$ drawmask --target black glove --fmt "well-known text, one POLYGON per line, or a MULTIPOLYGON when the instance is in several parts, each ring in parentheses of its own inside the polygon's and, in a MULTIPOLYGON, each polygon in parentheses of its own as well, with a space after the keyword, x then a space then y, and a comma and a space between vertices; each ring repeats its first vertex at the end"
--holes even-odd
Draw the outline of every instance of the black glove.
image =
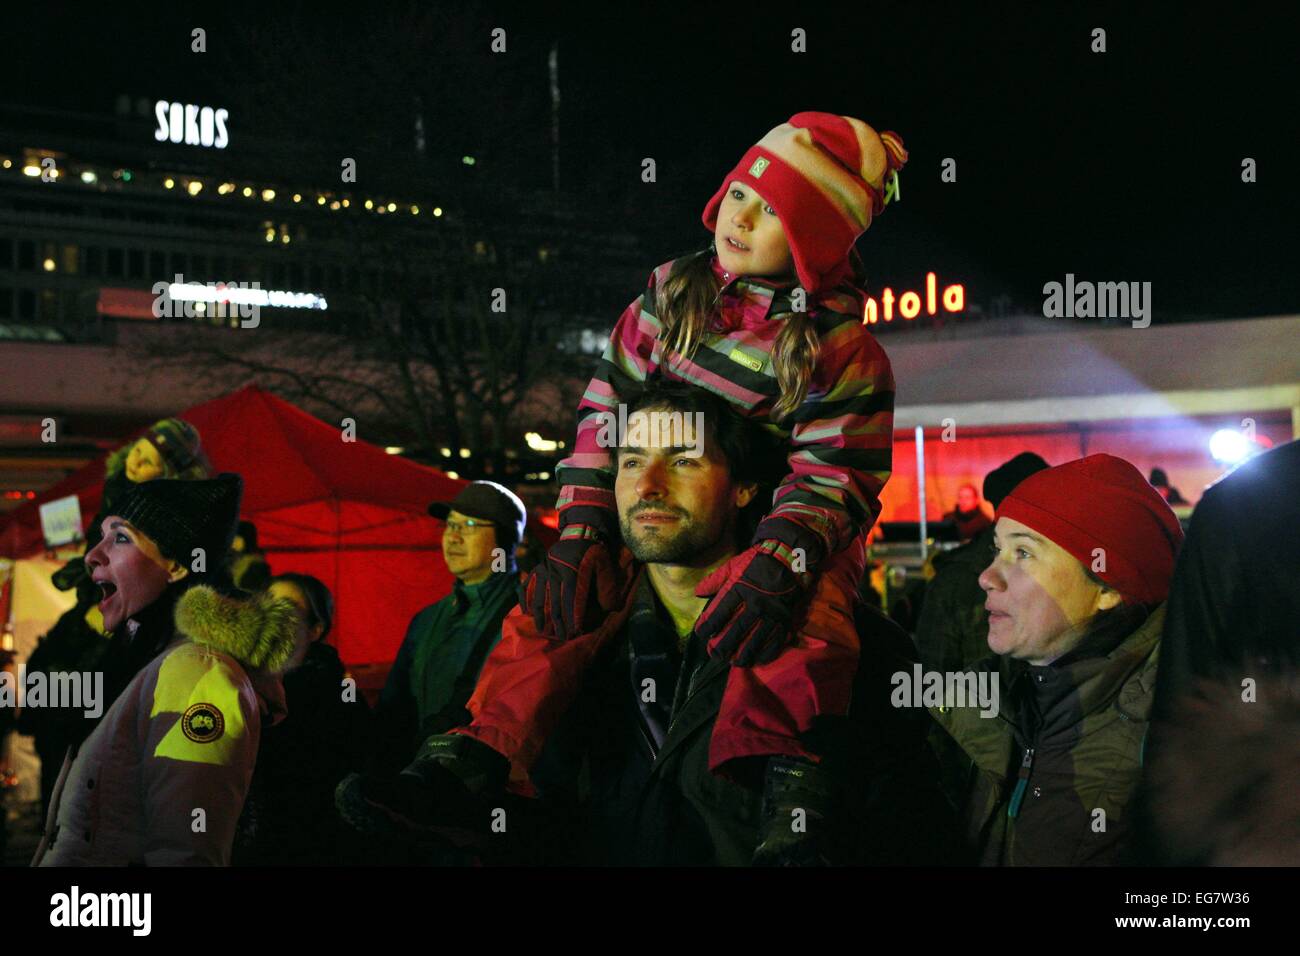
POLYGON ((819 766, 798 758, 774 757, 769 759, 765 775, 760 839, 752 860, 754 866, 809 866, 830 865, 834 843, 829 829, 834 817, 834 788, 826 772, 819 766))
POLYGON ((805 604, 815 568, 823 559, 824 547, 819 537, 794 521, 771 516, 759 524, 752 546, 716 569, 696 589, 697 596, 713 596, 695 624, 695 633, 706 643, 712 656, 732 659, 735 665, 743 667, 768 663, 794 638, 794 618, 805 604))
POLYGON ((792 638, 794 615, 804 597, 801 583, 783 557, 765 543, 755 545, 724 563, 697 585, 696 595, 712 598, 697 620, 694 630, 714 657, 733 659, 736 666, 769 663, 792 638))
POLYGON ((336 806, 343 819, 360 832, 393 836, 424 836, 462 846, 477 842, 490 831, 492 800, 503 791, 509 775, 509 764, 505 757, 475 739, 460 735, 435 735, 427 740, 414 761, 397 776, 350 775, 338 785, 335 795, 336 806))
POLYGON ((618 524, 612 514, 598 507, 581 505, 566 510, 566 522, 559 540, 549 550, 545 559, 532 573, 522 588, 520 602, 525 611, 531 612, 538 632, 565 640, 576 637, 595 626, 589 619, 593 603, 607 614, 618 609, 620 592, 619 570, 615 553, 608 542, 615 540, 618 524))

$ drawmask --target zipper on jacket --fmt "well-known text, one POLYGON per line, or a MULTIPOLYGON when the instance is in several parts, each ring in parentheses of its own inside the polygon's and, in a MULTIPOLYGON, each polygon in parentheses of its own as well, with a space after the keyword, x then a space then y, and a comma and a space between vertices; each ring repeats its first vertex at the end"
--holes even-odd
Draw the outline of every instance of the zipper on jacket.
MULTIPOLYGON (((687 655, 683 653, 683 658, 680 666, 672 708, 664 739, 666 744, 670 738, 678 717, 689 699, 694 688, 695 678, 701 668, 697 666, 691 674, 684 695, 681 691, 682 682, 689 659, 687 655)), ((658 751, 654 756, 656 763, 658 758, 658 751)))
POLYGON ((1008 809, 1008 817, 1013 818, 1017 817, 1022 803, 1024 794, 1027 788, 1027 783, 1031 773, 1034 753, 1034 748, 1028 746, 1024 751, 1018 774, 1018 779, 1008 809))

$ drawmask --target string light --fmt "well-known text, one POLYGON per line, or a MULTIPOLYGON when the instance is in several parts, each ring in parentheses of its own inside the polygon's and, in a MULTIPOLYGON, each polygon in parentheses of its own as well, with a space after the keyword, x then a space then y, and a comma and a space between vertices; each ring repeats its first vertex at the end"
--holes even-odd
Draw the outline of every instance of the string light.
MULTIPOLYGON (((240 191, 246 199, 259 195, 264 202, 273 202, 277 196, 277 190, 270 187, 239 186, 235 183, 227 181, 215 185, 217 195, 225 196, 240 191)), ((376 211, 381 214, 396 213, 400 205, 414 216, 419 216, 422 211, 420 204, 400 204, 396 201, 380 202, 368 198, 361 203, 367 211, 376 211)), ((207 185, 200 179, 178 179, 167 175, 162 182, 165 189, 174 190, 178 185, 191 196, 198 196, 207 185)), ((64 178, 62 170, 51 168, 48 173, 34 161, 28 160, 19 167, 26 177, 51 179, 64 178)), ((330 199, 327 194, 317 194, 316 204, 329 207, 331 211, 351 208, 351 198, 330 199)), ((79 173, 80 182, 93 186, 99 182, 99 173, 92 169, 82 169, 79 173)), ((127 183, 133 180, 133 173, 125 168, 113 170, 113 177, 127 183)), ((3 158, 0 162, 4 169, 14 168, 15 162, 9 158, 3 158)), ((301 192, 293 192, 291 200, 299 205, 305 197, 301 192)), ((436 206, 430 210, 436 219, 444 214, 442 207, 436 206)), ((267 241, 274 241, 273 234, 268 234, 267 241)), ((287 237, 282 237, 282 242, 292 241, 287 237)), ((472 165, 473 157, 466 157, 472 165)))

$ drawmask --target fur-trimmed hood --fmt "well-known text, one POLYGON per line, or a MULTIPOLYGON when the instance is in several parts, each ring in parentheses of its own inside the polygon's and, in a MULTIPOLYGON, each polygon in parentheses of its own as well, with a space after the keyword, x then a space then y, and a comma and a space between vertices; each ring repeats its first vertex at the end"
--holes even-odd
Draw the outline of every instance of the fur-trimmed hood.
POLYGON ((177 633, 196 643, 207 646, 231 656, 250 669, 279 674, 293 657, 299 633, 299 612, 290 601, 273 597, 266 592, 242 598, 225 595, 206 585, 196 585, 184 593, 177 602, 174 618, 177 633))

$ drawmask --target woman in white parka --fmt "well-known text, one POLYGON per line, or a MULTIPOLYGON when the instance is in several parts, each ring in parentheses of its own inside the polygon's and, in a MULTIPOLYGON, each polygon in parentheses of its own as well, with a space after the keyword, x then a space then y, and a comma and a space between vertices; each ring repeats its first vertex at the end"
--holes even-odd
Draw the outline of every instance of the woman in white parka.
POLYGON ((228 865, 236 826, 253 771, 262 726, 283 716, 283 691, 278 674, 293 655, 299 629, 296 609, 287 601, 235 592, 222 577, 226 554, 237 524, 243 481, 235 474, 224 474, 210 480, 187 481, 160 479, 135 485, 102 521, 102 540, 86 556, 86 566, 103 595, 99 605, 112 640, 105 664, 105 712, 83 742, 71 748, 53 793, 44 836, 32 863, 43 866, 180 865, 228 865))

